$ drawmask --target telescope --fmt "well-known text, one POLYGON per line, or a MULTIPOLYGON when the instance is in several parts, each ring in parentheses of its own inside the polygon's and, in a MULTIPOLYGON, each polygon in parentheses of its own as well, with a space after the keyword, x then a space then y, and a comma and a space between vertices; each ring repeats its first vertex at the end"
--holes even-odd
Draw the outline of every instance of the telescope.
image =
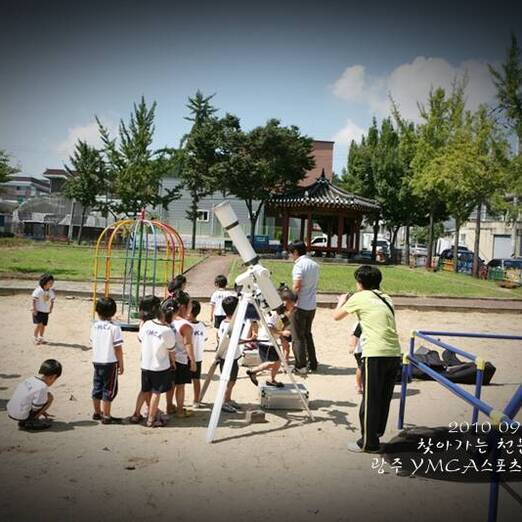
POLYGON ((230 376, 236 350, 241 343, 241 335, 245 325, 248 306, 253 306, 259 317, 260 326, 267 332, 270 343, 274 348, 302 403, 310 418, 314 419, 307 403, 286 363, 284 356, 268 325, 265 317, 274 311, 279 314, 284 307, 283 303, 277 290, 270 279, 270 272, 260 264, 259 257, 254 250, 240 226, 236 215, 229 202, 224 202, 214 208, 215 214, 223 227, 228 233, 248 270, 238 276, 235 281, 236 285, 241 288, 239 302, 227 331, 221 339, 216 354, 216 358, 209 370, 202 388, 200 397, 202 401, 220 359, 224 355, 224 363, 221 373, 219 387, 212 411, 207 432, 207 442, 212 442, 217 428, 227 386, 230 376))
POLYGON ((223 228, 229 235, 235 247, 248 269, 236 278, 235 283, 244 290, 250 290, 255 296, 264 311, 279 311, 283 307, 283 303, 277 290, 273 284, 270 277, 270 272, 260 264, 260 257, 257 255, 240 225, 237 217, 230 203, 225 201, 214 208, 214 211, 223 228))

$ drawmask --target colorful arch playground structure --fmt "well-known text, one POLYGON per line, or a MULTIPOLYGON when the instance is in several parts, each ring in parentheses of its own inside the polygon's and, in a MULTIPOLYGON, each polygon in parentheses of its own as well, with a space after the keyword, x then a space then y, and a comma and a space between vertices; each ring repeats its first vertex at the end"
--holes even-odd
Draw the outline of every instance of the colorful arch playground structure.
POLYGON ((143 209, 136 219, 126 219, 118 221, 104 229, 97 241, 95 248, 93 276, 93 304, 101 296, 111 296, 119 305, 116 320, 124 330, 137 331, 139 322, 138 304, 142 297, 149 294, 156 295, 163 298, 167 296, 167 285, 172 278, 184 271, 185 248, 181 237, 173 227, 154 219, 147 219, 143 209))

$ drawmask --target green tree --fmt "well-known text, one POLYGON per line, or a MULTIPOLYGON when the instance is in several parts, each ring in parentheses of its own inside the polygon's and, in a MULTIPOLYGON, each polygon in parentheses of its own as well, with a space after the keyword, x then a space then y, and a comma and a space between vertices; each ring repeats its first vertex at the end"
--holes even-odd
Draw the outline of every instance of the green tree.
POLYGON ((257 220, 267 200, 275 193, 280 193, 295 187, 315 164, 312 154, 312 139, 301 134, 297 126, 281 127, 279 120, 271 119, 264 125, 245 133, 240 130, 239 125, 229 125, 224 136, 223 144, 226 156, 220 166, 220 184, 223 189, 244 201, 248 210, 250 222, 250 236, 253 243, 257 220))
POLYGON ((139 104, 135 104, 128 124, 121 120, 119 127, 119 139, 111 138, 109 131, 97 120, 102 141, 104 146, 103 151, 107 168, 107 178, 111 194, 111 199, 108 204, 112 211, 129 215, 135 215, 143 208, 161 206, 166 209, 170 202, 180 197, 178 188, 167 190, 162 194, 162 179, 175 168, 180 160, 179 155, 171 149, 154 150, 152 146, 154 131, 155 101, 149 109, 143 97, 139 104))
MULTIPOLYGON (((77 239, 79 245, 81 241, 86 214, 89 209, 100 209, 98 198, 106 193, 106 169, 100 151, 83 141, 79 140, 75 147, 73 154, 69 159, 70 167, 65 164, 65 168, 71 176, 67 181, 64 187, 64 192, 65 196, 72 200, 74 209, 74 201, 81 203, 81 219, 77 239)), ((71 213, 71 228, 73 225, 73 210, 71 213)))
POLYGON ((20 169, 11 165, 10 161, 10 157, 4 149, 0 149, 0 183, 4 183, 8 181, 11 176, 19 172, 20 169))
POLYGON ((190 115, 184 118, 193 123, 190 133, 185 136, 182 142, 184 146, 183 150, 183 162, 182 167, 179 171, 179 177, 183 187, 190 193, 191 203, 189 210, 185 212, 187 217, 192 223, 192 248, 195 250, 199 201, 216 190, 216 177, 214 171, 219 160, 221 128, 221 121, 213 115, 218 111, 211 103, 213 95, 205 97, 199 89, 194 97, 190 98, 187 105, 190 115))
POLYGON ((507 50, 506 58, 499 71, 490 65, 489 69, 496 87, 498 104, 496 108, 506 119, 511 130, 515 133, 517 141, 517 152, 511 166, 507 190, 511 196, 510 203, 505 210, 508 218, 513 224, 513 254, 516 255, 516 244, 518 232, 518 225, 522 208, 522 64, 521 51, 516 38, 512 33, 510 46, 507 50))
POLYGON ((473 275, 478 278, 479 268, 479 255, 482 208, 492 208, 499 197, 504 195, 507 185, 507 175, 509 166, 508 159, 508 144, 495 121, 488 114, 487 106, 482 106, 473 117, 473 147, 472 151, 475 168, 469 168, 467 180, 468 190, 471 195, 471 200, 477 208, 473 268, 473 275))
POLYGON ((440 88, 430 91, 427 106, 419 106, 422 123, 417 127, 418 137, 416 142, 415 153, 411 162, 413 173, 411 180, 411 185, 413 192, 419 199, 429 218, 429 227, 427 268, 431 268, 434 249, 434 236, 433 232, 435 223, 447 217, 445 186, 435 172, 439 163, 439 157, 444 154, 448 145, 454 138, 457 132, 461 128, 465 102, 464 99, 465 81, 455 82, 451 94, 447 96, 445 90, 440 88))
MULTIPOLYGON (((376 119, 374 117, 366 135, 362 137, 360 145, 352 140, 348 154, 347 168, 343 170, 340 180, 340 186, 350 192, 372 199, 377 199, 377 175, 375 171, 375 167, 374 160, 379 137, 379 132, 376 119)), ((376 257, 377 238, 379 229, 379 213, 373 216, 373 227, 372 260, 375 261, 376 257)))

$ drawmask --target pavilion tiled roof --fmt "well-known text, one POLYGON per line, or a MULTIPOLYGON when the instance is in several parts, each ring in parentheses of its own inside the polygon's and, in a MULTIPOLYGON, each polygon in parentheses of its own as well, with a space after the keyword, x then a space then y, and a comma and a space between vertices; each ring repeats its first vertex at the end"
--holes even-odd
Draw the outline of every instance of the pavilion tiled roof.
POLYGON ((294 189, 282 194, 278 194, 271 197, 269 201, 270 206, 282 208, 303 207, 325 208, 332 209, 350 209, 370 213, 374 213, 380 210, 380 206, 377 201, 350 193, 332 184, 326 177, 323 170, 321 176, 312 184, 294 189))

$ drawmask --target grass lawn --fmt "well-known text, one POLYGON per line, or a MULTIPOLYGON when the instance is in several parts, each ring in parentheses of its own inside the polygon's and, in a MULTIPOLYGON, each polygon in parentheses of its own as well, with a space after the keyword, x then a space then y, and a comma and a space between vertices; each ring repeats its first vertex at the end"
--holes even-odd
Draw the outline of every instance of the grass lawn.
MULTIPOLYGON (((390 294, 397 295, 470 297, 480 298, 481 297, 522 299, 522 288, 512 289, 499 288, 494 282, 474 279, 470 276, 448 272, 429 272, 421 268, 413 269, 403 266, 380 266, 383 276, 383 290, 390 294)), ((319 291, 326 292, 340 292, 352 291, 356 288, 353 274, 358 265, 338 265, 327 263, 321 263, 321 274, 319 284, 319 291)), ((288 261, 262 260, 263 265, 271 271, 273 280, 276 286, 283 282, 290 284, 293 263, 288 261)), ((230 282, 244 269, 239 259, 233 263, 229 277, 230 282)))
MULTIPOLYGON (((57 279, 72 280, 91 280, 93 275, 94 253, 94 247, 55 244, 46 242, 26 241, 11 241, 0 242, 0 277, 38 278, 43 272, 50 271, 57 279)), ((185 270, 202 258, 198 254, 190 252, 185 255, 185 270)), ((121 271, 125 262, 121 259, 114 259, 112 265, 114 273, 121 271)), ((158 273, 163 274, 163 265, 158 273)), ((120 255, 125 254, 120 251, 120 255)))

